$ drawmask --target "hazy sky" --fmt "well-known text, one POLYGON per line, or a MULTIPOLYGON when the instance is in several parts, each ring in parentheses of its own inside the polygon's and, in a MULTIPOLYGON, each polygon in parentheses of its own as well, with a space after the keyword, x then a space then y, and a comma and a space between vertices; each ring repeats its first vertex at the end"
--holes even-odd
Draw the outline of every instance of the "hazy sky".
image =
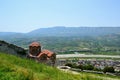
POLYGON ((17 32, 28 32, 32 30, 44 27, 63 26, 71 27, 76 26, 74 27, 85 26, 97 26, 95 27, 102 26, 120 26, 120 0, 0 0, 0 31, 5 32, 3 31, 7 31, 12 32, 12 31, 17 32))

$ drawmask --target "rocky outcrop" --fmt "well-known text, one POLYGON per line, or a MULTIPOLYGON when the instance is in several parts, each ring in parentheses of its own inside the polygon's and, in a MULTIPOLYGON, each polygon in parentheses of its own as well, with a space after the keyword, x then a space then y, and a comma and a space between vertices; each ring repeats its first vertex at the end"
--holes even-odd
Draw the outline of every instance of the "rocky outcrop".
POLYGON ((26 50, 13 44, 8 43, 4 41, 1 41, 0 39, 0 52, 11 54, 21 56, 25 56, 26 54, 26 50))

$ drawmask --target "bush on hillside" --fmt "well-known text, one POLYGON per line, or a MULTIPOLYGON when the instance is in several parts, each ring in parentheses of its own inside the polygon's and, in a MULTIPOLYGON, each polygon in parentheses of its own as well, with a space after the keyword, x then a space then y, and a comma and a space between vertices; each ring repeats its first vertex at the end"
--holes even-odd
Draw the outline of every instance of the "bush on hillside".
POLYGON ((94 66, 92 65, 87 65, 83 66, 83 69, 86 70, 93 70, 94 68, 94 66))
POLYGON ((72 68, 77 68, 77 65, 74 63, 66 63, 65 66, 68 66, 72 68))
POLYGON ((83 70, 83 65, 78 65, 77 68, 83 70))
POLYGON ((112 73, 116 72, 115 71, 113 67, 106 66, 103 70, 104 73, 108 72, 112 73))

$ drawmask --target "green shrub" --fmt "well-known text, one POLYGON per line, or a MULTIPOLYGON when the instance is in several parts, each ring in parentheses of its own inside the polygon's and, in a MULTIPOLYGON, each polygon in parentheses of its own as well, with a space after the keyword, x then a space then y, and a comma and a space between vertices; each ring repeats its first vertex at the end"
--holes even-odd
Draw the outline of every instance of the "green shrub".
POLYGON ((92 65, 84 65, 83 68, 85 70, 93 70, 94 68, 94 66, 92 65))
POLYGON ((83 65, 78 65, 77 68, 83 70, 83 65))
POLYGON ((104 73, 109 72, 114 73, 115 72, 113 67, 106 66, 103 70, 104 73))

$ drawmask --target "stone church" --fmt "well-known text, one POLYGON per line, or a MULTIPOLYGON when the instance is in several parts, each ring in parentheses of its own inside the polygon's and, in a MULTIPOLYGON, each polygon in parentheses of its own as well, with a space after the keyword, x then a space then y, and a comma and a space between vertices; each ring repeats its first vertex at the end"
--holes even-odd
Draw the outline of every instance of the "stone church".
POLYGON ((41 48, 41 44, 37 42, 34 42, 30 44, 29 47, 29 51, 28 58, 34 59, 38 62, 47 64, 51 66, 54 66, 55 64, 56 58, 56 54, 54 52, 44 49, 46 50, 42 50, 41 48))

